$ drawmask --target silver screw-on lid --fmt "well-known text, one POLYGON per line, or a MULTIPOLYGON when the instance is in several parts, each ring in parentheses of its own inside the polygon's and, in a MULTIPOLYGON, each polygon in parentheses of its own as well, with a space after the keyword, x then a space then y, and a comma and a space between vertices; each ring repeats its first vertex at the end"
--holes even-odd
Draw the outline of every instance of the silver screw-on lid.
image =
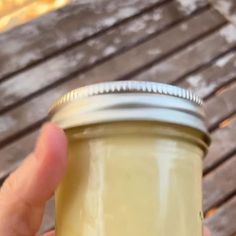
POLYGON ((178 124, 194 128, 207 134, 207 130, 204 121, 205 118, 201 99, 189 91, 175 86, 153 82, 139 81, 121 81, 117 82, 108 82, 91 85, 76 89, 66 94, 53 104, 49 112, 52 121, 56 123, 60 126, 65 129, 73 127, 98 123, 121 121, 134 121, 138 120, 157 121, 178 124))

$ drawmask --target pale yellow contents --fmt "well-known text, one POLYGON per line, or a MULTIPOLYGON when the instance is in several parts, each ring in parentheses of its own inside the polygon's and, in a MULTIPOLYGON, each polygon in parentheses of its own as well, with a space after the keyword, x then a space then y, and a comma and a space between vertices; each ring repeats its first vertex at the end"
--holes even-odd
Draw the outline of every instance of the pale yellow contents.
POLYGON ((66 176, 56 195, 57 220, 56 220, 57 236, 202 236, 202 216, 201 185, 202 160, 203 151, 195 144, 179 138, 154 134, 144 133, 138 136, 138 126, 137 132, 115 135, 107 135, 100 138, 70 138, 69 161, 69 168, 66 176))

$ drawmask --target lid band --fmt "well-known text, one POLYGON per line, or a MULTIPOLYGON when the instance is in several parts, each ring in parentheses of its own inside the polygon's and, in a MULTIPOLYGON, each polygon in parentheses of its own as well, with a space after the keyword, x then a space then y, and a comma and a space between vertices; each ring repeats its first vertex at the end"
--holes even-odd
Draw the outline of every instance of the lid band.
POLYGON ((168 95, 185 99, 200 105, 203 103, 201 99, 190 91, 174 86, 166 84, 152 82, 142 81, 119 81, 117 82, 111 82, 101 83, 90 85, 70 91, 55 102, 50 109, 49 113, 52 114, 62 106, 75 100, 84 98, 97 95, 109 94, 122 93, 144 93, 159 94, 168 95))
POLYGON ((52 107, 49 113, 51 120, 64 129, 80 126, 109 122, 128 121, 156 121, 176 124, 193 128, 208 136, 207 129, 205 123, 205 116, 200 98, 189 91, 175 86, 151 82, 137 81, 121 81, 117 82, 110 82, 91 85, 74 90, 61 97, 52 107))

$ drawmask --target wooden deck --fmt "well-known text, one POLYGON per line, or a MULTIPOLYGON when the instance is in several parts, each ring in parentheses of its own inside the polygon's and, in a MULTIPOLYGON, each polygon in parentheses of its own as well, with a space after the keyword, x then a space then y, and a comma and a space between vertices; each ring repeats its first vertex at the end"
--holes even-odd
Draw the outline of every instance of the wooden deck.
MULTIPOLYGON (((40 126, 47 118, 48 107, 57 98, 71 89, 96 82, 120 80, 148 80, 173 84, 193 90, 204 99, 208 118, 207 124, 212 136, 213 141, 208 155, 204 162, 204 210, 207 224, 212 231, 214 236, 232 236, 236 235, 236 104, 236 29, 223 14, 223 16, 205 0, 194 0, 192 6, 181 6, 177 0, 102 0, 87 4, 83 4, 78 1, 60 10, 51 13, 33 22, 19 27, 0 35, 0 184, 19 164, 24 156, 32 150, 40 126)), ((53 227, 53 203, 49 203, 42 230, 46 230, 53 227)))

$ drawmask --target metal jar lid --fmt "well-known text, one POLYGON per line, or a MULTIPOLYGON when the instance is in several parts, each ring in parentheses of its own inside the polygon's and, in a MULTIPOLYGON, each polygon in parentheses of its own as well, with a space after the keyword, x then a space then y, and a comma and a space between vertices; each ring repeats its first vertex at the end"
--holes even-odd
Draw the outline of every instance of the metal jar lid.
POLYGON ((51 120, 64 129, 92 124, 120 121, 157 121, 171 123, 191 127, 200 131, 207 135, 208 133, 204 122, 205 118, 201 99, 189 91, 175 86, 153 82, 139 81, 121 81, 117 82, 109 82, 96 84, 87 86, 73 90, 63 96, 57 101, 52 106, 49 113, 51 120))

